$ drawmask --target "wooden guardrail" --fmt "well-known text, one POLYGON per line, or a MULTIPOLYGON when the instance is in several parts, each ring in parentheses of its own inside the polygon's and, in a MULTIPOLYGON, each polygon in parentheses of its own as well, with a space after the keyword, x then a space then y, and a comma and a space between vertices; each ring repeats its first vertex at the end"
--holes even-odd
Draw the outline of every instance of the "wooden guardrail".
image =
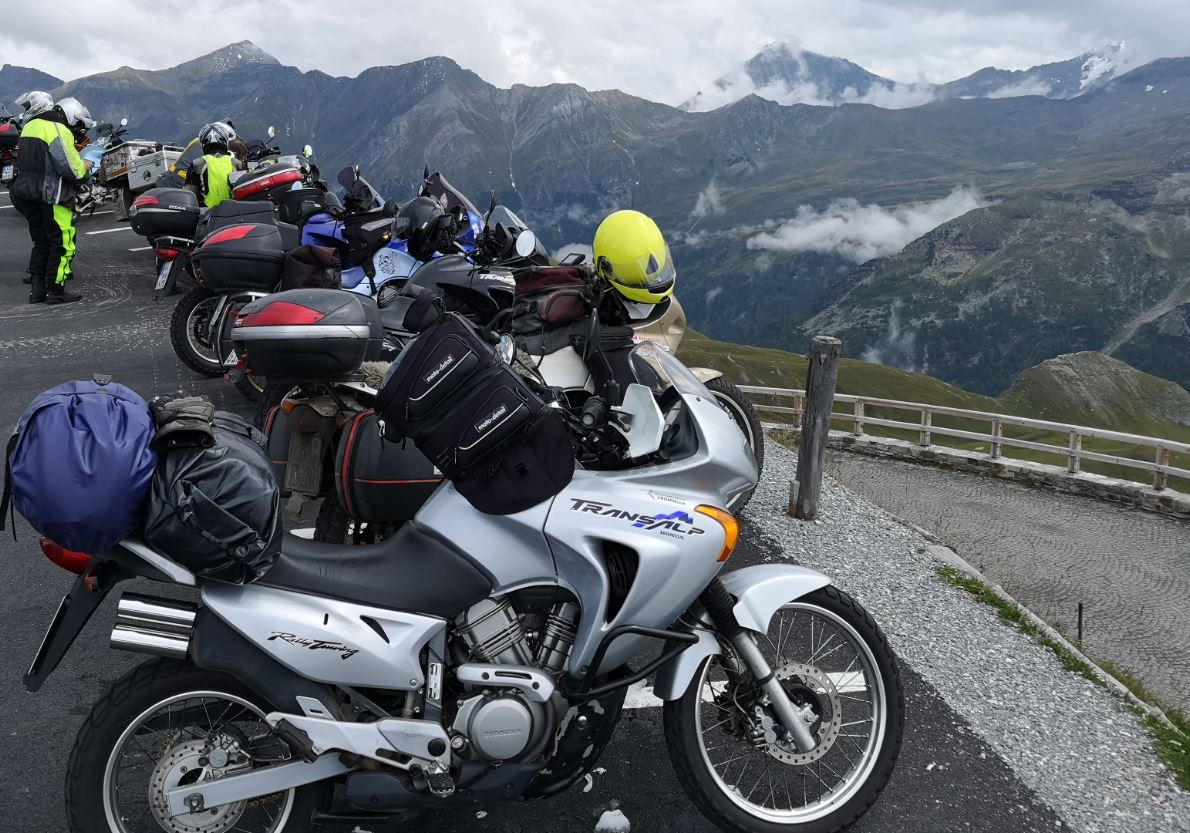
MULTIPOLYGON (((1024 459, 1010 454, 1012 448, 1022 448, 1066 457, 1066 471, 1074 475, 1081 471, 1083 461, 1092 461, 1145 471, 1151 473, 1151 486, 1157 490, 1165 489, 1170 476, 1190 480, 1190 470, 1171 465, 1171 453, 1190 454, 1190 444, 1166 439, 1003 414, 856 395, 835 394, 834 405, 851 405, 850 410, 832 411, 832 419, 850 423, 851 432, 832 432, 864 437, 866 426, 878 426, 917 433, 919 447, 928 448, 936 435, 988 443, 990 459, 1024 459), (1101 453, 1084 449, 1083 440, 1087 438, 1118 442, 1152 449, 1152 460, 1146 460, 1101 453), (1009 426, 1067 435, 1067 444, 1059 445, 1006 436, 1003 430, 1009 426), (937 415, 988 423, 987 432, 965 430, 934 423, 937 415), (910 421, 879 417, 869 412, 870 407, 913 414, 910 421)), ((788 406, 754 402, 759 411, 787 415, 792 419, 787 423, 761 421, 765 428, 800 430, 805 406, 805 390, 739 385, 739 389, 754 398, 760 395, 792 400, 788 406)))

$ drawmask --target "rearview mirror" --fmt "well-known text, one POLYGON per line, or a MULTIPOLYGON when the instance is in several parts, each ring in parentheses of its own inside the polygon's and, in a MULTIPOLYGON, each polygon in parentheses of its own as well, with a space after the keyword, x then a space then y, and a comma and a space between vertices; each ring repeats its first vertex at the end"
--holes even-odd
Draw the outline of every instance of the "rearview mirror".
POLYGON ((353 169, 352 167, 348 166, 339 171, 336 178, 338 183, 346 189, 350 189, 353 184, 358 173, 358 168, 353 169))
POLYGON ((514 246, 516 254, 521 257, 528 257, 535 253, 537 241, 535 234, 530 230, 524 230, 517 236, 514 246))
POLYGON ((267 129, 267 134, 270 139, 276 137, 276 130, 274 126, 270 125, 267 129))

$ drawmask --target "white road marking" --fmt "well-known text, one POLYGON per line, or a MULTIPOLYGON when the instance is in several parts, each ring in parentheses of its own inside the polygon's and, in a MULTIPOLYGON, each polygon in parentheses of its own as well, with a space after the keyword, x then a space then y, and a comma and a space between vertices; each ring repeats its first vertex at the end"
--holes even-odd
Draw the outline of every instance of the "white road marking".
POLYGON ((128 248, 128 252, 136 252, 152 250, 154 248, 151 246, 145 246, 141 247, 128 248))
POLYGON ((312 541, 315 529, 311 527, 312 528, 302 528, 290 530, 290 533, 298 537, 304 538, 312 541))
POLYGON ((2 205, 1 207, 0 205, 0 209, 7 209, 14 208, 14 206, 10 205, 2 205))
MULTIPOLYGON (((663 704, 662 700, 653 693, 652 686, 646 685, 643 681, 630 686, 622 708, 629 709, 660 708, 663 704)), ((856 693, 866 690, 863 681, 863 674, 858 672, 849 673, 828 673, 827 675, 836 686, 839 693, 856 693)), ((712 702, 711 691, 704 690, 702 698, 704 702, 712 702)), ((722 690, 726 683, 719 682, 712 684, 712 688, 722 690)))
POLYGON ((123 226, 119 227, 86 232, 87 235, 94 235, 110 233, 122 231, 131 231, 131 226, 123 226))

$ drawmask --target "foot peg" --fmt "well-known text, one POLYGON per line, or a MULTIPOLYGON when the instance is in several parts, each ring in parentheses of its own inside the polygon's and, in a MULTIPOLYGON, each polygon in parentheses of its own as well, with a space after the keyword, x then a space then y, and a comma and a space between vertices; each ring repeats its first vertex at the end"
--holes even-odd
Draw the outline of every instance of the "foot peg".
POLYGON ((436 762, 422 770, 430 793, 435 796, 445 798, 455 794, 455 784, 449 771, 436 762))

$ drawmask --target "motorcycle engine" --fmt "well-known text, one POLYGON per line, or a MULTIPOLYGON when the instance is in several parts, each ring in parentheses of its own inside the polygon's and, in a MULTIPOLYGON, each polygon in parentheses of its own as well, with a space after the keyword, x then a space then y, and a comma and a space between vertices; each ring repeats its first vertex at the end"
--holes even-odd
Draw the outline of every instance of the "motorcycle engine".
MULTIPOLYGON (((524 698, 516 688, 493 685, 488 688, 473 687, 459 698, 459 706, 451 727, 457 742, 451 744, 459 752, 469 748, 471 756, 494 762, 511 761, 535 752, 552 722, 549 718, 555 704, 534 702, 524 698)), ((470 662, 539 668, 543 663, 536 663, 519 615, 508 599, 499 597, 481 601, 468 610, 456 624, 456 631, 466 644, 470 662)), ((568 654, 569 645, 555 645, 552 641, 547 656, 553 658, 561 647, 568 654)))

